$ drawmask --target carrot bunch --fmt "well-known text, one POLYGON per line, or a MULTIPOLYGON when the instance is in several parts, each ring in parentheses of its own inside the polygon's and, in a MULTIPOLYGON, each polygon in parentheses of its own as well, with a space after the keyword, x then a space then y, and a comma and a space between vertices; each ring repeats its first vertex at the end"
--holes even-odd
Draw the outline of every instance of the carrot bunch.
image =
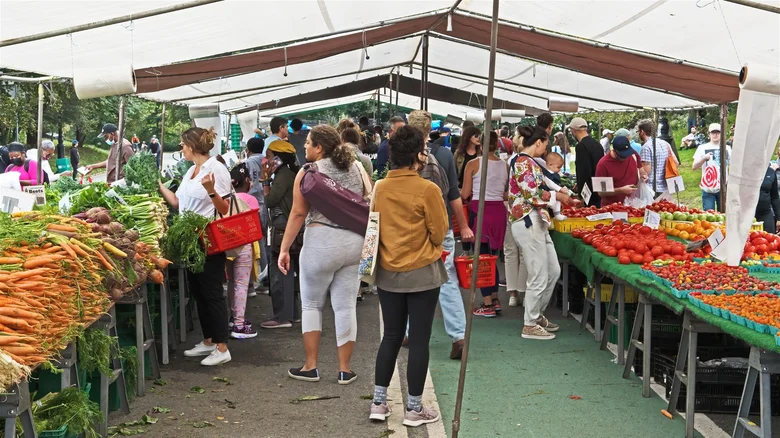
MULTIPOLYGON (((18 226, 25 237, 23 241, 8 239, 0 239, 0 355, 5 354, 21 366, 33 367, 53 358, 86 326, 93 322, 108 310, 110 303, 104 282, 106 271, 114 269, 97 250, 81 242, 91 237, 89 228, 75 219, 49 215, 41 217, 22 216, 14 220, 13 227, 18 226)), ((7 383, 8 376, 0 376, 0 381, 7 383)))

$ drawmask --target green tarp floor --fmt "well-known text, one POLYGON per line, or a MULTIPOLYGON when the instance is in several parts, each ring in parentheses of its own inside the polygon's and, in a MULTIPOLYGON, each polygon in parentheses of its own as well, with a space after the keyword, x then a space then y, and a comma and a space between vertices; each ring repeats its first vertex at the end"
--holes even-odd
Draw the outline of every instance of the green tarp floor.
MULTIPOLYGON (((476 317, 474 321, 461 420, 461 437, 528 437, 541 438, 576 437, 580 438, 633 437, 684 437, 685 420, 677 415, 672 421, 660 414, 667 404, 653 392, 649 399, 641 396, 641 380, 634 375, 629 379, 622 379, 622 366, 618 366, 612 353, 600 350, 591 333, 580 329, 576 320, 561 318, 559 314, 552 319, 562 327, 553 341, 534 341, 521 339, 522 320, 507 316, 487 320, 476 317), (576 401, 571 396, 582 397, 576 401)), ((460 362, 447 359, 452 344, 438 318, 434 323, 430 358, 430 368, 447 435, 451 434, 460 362)), ((522 314, 522 308, 505 308, 504 313, 522 314)))

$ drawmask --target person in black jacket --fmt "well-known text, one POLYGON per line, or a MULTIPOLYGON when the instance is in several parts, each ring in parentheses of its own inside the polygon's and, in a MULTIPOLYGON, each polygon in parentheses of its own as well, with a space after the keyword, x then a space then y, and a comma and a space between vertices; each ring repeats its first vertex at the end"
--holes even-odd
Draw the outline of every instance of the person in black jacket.
POLYGON ((588 134, 588 124, 583 118, 577 117, 571 121, 569 127, 573 135, 578 142, 575 148, 576 181, 578 190, 581 194, 586 185, 592 193, 586 205, 600 207, 601 203, 599 195, 593 192, 592 179, 596 173, 596 167, 598 163, 604 155, 604 151, 600 143, 588 134))
POLYGON ((780 195, 778 192, 778 181, 776 176, 777 164, 771 164, 768 168, 760 187, 758 202, 756 206, 755 217, 757 221, 763 221, 764 230, 775 235, 777 227, 780 222, 780 195))

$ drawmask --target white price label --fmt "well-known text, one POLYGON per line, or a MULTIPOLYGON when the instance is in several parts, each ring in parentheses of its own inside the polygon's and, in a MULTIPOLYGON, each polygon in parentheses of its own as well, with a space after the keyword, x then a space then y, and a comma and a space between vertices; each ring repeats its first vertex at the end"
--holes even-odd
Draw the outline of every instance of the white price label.
POLYGON ((643 224, 644 225, 654 229, 658 229, 661 219, 660 214, 652 211, 646 208, 643 224))
POLYGON ((720 228, 716 228, 713 232, 707 239, 710 245, 713 250, 719 245, 720 245, 725 238, 720 228))
POLYGON ((608 220, 613 220, 613 215, 610 213, 598 213, 600 214, 591 215, 586 217, 587 220, 592 221, 596 221, 605 220, 610 219, 608 220))
POLYGON ((592 195, 592 193, 590 189, 587 185, 584 185, 581 192, 582 199, 583 199, 586 205, 589 204, 590 199, 592 195))
POLYGON ((613 211, 612 216, 614 220, 621 220, 627 223, 628 221, 628 213, 626 212, 614 212, 613 211))
POLYGON ((682 177, 678 176, 673 178, 666 179, 667 187, 667 191, 671 194, 681 192, 685 190, 685 188, 682 177))
POLYGON ((615 191, 614 186, 614 182, 612 177, 592 177, 592 183, 593 187, 596 192, 602 192, 611 193, 615 191))

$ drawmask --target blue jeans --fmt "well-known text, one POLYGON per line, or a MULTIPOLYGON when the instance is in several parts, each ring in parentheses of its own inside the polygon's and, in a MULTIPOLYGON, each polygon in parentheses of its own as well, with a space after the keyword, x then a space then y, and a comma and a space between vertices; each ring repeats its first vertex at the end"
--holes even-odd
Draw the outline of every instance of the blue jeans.
MULTIPOLYGON (((447 282, 440 287, 439 300, 446 333, 451 338, 453 343, 465 339, 466 317, 464 304, 460 289, 454 262, 455 252, 455 242, 453 230, 451 228, 447 233, 443 242, 443 250, 450 253, 445 260, 445 265, 447 272, 449 278, 447 282)), ((409 326, 408 320, 406 332, 408 338, 409 326)))
POLYGON ((702 191, 702 200, 703 210, 711 210, 720 211, 720 192, 710 193, 702 191))

